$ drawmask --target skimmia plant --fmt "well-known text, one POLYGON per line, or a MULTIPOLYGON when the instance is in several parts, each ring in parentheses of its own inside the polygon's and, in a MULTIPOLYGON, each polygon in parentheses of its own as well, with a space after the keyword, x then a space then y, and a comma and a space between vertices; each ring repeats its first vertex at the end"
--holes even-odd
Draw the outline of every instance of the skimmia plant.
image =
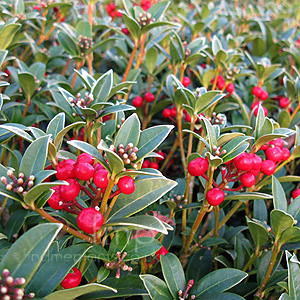
POLYGON ((237 1, 97 0, 70 1, 66 0, 0 0, 0 292, 0 300, 19 299, 71 300, 75 299, 216 300, 269 299, 300 300, 299 258, 300 240, 300 178, 299 174, 300 142, 300 10, 298 1, 237 1))

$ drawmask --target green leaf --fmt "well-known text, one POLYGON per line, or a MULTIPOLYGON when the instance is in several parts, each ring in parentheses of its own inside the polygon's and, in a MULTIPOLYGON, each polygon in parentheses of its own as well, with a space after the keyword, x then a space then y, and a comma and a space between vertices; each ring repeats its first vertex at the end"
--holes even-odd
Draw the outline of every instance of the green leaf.
POLYGON ((56 115, 49 123, 46 130, 46 134, 51 135, 51 138, 54 140, 58 133, 62 130, 63 130, 65 123, 65 115, 64 113, 60 113, 56 115))
POLYGON ((206 134, 206 136, 208 140, 210 147, 210 151, 213 152, 213 150, 212 150, 214 146, 217 146, 217 138, 216 133, 210 121, 204 117, 202 117, 201 120, 204 126, 206 134))
POLYGON ((291 118, 290 113, 286 110, 282 110, 279 115, 277 120, 280 125, 281 128, 285 127, 287 128, 289 127, 291 122, 291 118))
POLYGON ((36 89, 36 84, 34 76, 32 74, 25 72, 23 72, 18 74, 18 78, 22 88, 24 91, 27 98, 27 99, 31 99, 31 98, 34 93, 36 89))
POLYGON ((21 161, 19 171, 25 174, 25 178, 27 178, 31 175, 34 175, 43 170, 45 166, 48 150, 48 146, 50 138, 50 136, 48 135, 39 138, 32 142, 29 146, 25 152, 21 161))
POLYGON ((278 299, 281 300, 292 300, 289 296, 288 294, 281 294, 280 298, 278 299))
MULTIPOLYGON (((18 124, 6 124, 4 125, 0 125, 0 128, 7 130, 9 132, 11 132, 21 137, 27 141, 32 143, 33 139, 27 132, 26 133, 23 129, 19 128, 16 126, 18 124)), ((6 132, 0 133, 4 135, 8 132, 6 132)))
POLYGON ((17 32, 21 27, 21 24, 9 24, 3 26, 0 32, 0 50, 4 50, 8 48, 12 41, 14 37, 17 32))
POLYGON ((203 297, 209 295, 218 294, 222 292, 227 290, 236 285, 246 278, 248 274, 244 272, 237 269, 225 268, 227 269, 221 269, 214 271, 203 277, 200 281, 195 284, 190 293, 195 295, 197 299, 200 295, 203 297))
POLYGON ((131 239, 123 251, 127 253, 127 255, 124 260, 126 261, 140 259, 152 255, 158 251, 162 246, 160 242, 153 238, 149 237, 138 237, 140 238, 135 238, 131 239))
POLYGON ((73 300, 81 296, 89 293, 107 291, 111 291, 117 294, 117 290, 105 285, 98 284, 94 283, 90 284, 88 284, 80 286, 73 288, 57 291, 43 298, 46 300, 73 300))
POLYGON ((160 20, 163 16, 166 11, 171 3, 171 1, 160 1, 155 4, 151 6, 147 12, 151 14, 151 18, 154 18, 155 23, 156 22, 160 20))
POLYGON ((168 234, 168 232, 162 221, 161 221, 155 217, 147 215, 142 215, 144 216, 139 215, 141 216, 137 216, 126 218, 122 218, 118 219, 112 218, 114 219, 109 221, 103 226, 107 227, 112 226, 124 226, 129 227, 135 229, 141 229, 139 228, 146 229, 161 232, 164 234, 168 234))
POLYGON ((110 70, 109 71, 105 73, 93 84, 91 92, 92 93, 94 97, 94 102, 92 103, 106 102, 111 91, 113 82, 113 72, 114 71, 110 70))
POLYGON ((106 279, 109 275, 110 274, 110 270, 106 268, 103 265, 99 270, 97 274, 97 283, 99 283, 106 279))
POLYGON ((223 293, 221 294, 216 294, 212 295, 202 296, 200 298, 196 298, 196 300, 244 300, 246 299, 236 294, 230 293, 223 293))
POLYGON ((138 117, 135 113, 125 120, 125 121, 121 126, 121 128, 119 129, 114 141, 114 145, 118 150, 118 146, 122 143, 125 148, 129 143, 132 143, 134 147, 136 147, 139 141, 140 133, 140 127, 141 125, 138 117))
POLYGON ((158 52, 155 47, 151 47, 146 53, 145 61, 146 63, 147 68, 150 74, 153 74, 154 71, 157 63, 158 57, 158 52))
POLYGON ((21 228, 25 221, 26 215, 28 214, 28 210, 20 209, 19 209, 11 215, 6 224, 5 228, 4 233, 9 241, 13 238, 14 234, 18 234, 21 228))
POLYGON ((298 227, 292 227, 287 229, 282 233, 282 234, 279 240, 280 243, 283 244, 288 243, 292 243, 300 241, 300 228, 298 227))
POLYGON ((169 291, 165 282, 158 278, 152 275, 139 275, 142 280, 152 300, 172 300, 173 298, 169 292, 169 291))
POLYGON ((273 231, 275 235, 275 239, 278 241, 281 236, 282 233, 287 229, 293 226, 294 222, 294 221, 293 217, 289 214, 281 210, 277 210, 275 209, 271 212, 270 216, 271 226, 273 231))
POLYGON ((296 255, 295 254, 291 255, 288 251, 285 251, 287 264, 288 268, 288 292, 291 300, 295 300, 299 299, 300 295, 300 287, 299 283, 300 279, 300 271, 299 262, 296 255))
POLYGON ((186 285, 184 272, 180 262, 176 255, 172 254, 173 253, 169 253, 164 256, 161 256, 160 259, 163 275, 167 285, 173 297, 173 298, 178 299, 178 291, 181 290, 183 291, 185 289, 186 285))
POLYGON ((2 260, 0 264, 0 270, 7 269, 10 271, 11 276, 16 277, 22 277, 26 279, 27 284, 28 284, 42 261, 44 256, 48 250, 51 244, 55 238, 62 227, 62 224, 41 224, 36 226, 22 235, 11 247, 2 260))
POLYGON ((80 56, 80 50, 78 45, 72 36, 62 31, 60 31, 59 33, 58 31, 57 38, 58 40, 63 49, 69 54, 73 56, 80 56))
POLYGON ((273 200, 273 204, 275 209, 284 211, 285 213, 287 210, 287 201, 286 197, 285 192, 277 178, 274 176, 272 176, 272 188, 273 200))
POLYGON ((109 256, 106 250, 102 246, 98 245, 93 245, 92 248, 91 248, 86 252, 85 256, 89 258, 91 258, 100 259, 105 261, 109 260, 109 256))
POLYGON ((26 292, 34 292, 36 297, 42 297, 46 296, 52 292, 65 277, 76 264, 77 264, 92 245, 84 243, 76 245, 73 245, 62 250, 50 256, 48 261, 42 265, 30 282, 26 288, 26 292))
POLYGON ((216 56, 216 55, 219 51, 223 49, 222 45, 220 41, 216 35, 214 35, 212 39, 212 51, 214 56, 216 56))
POLYGON ((109 220, 114 220, 118 218, 127 217, 132 215, 142 210, 150 205, 159 199, 165 194, 177 185, 177 183, 169 179, 162 177, 154 177, 150 178, 146 178, 139 180, 135 181, 135 190, 131 195, 120 194, 114 206, 110 215, 109 220))
POLYGON ((268 232, 264 226, 257 222, 255 222, 255 219, 250 220, 247 216, 246 218, 248 227, 251 235, 256 246, 256 249, 259 250, 263 245, 269 241, 270 237, 269 233, 268 232))
POLYGON ((123 13, 123 15, 122 15, 126 26, 129 31, 133 37, 135 41, 138 41, 140 37, 141 33, 141 28, 139 24, 136 20, 129 16, 123 13))
POLYGON ((122 232, 117 232, 114 236, 109 247, 108 254, 111 257, 111 261, 112 260, 117 258, 117 252, 123 252, 125 248, 129 241, 131 233, 130 231, 120 231, 122 232))
POLYGON ((170 132, 174 127, 173 125, 157 125, 159 126, 154 126, 146 129, 141 132, 139 142, 137 146, 138 148, 137 156, 138 158, 137 163, 141 160, 154 150, 163 142, 170 132))
POLYGON ((94 84, 96 80, 87 72, 83 69, 78 70, 73 70, 76 72, 83 82, 88 91, 91 92, 93 84, 94 84))
POLYGON ((243 192, 245 193, 231 192, 233 193, 229 192, 225 199, 228 200, 248 200, 265 199, 272 199, 272 196, 268 194, 256 192, 243 192))
POLYGON ((92 28, 89 22, 87 21, 80 21, 77 26, 76 29, 76 36, 78 40, 79 36, 90 38, 92 38, 92 28))

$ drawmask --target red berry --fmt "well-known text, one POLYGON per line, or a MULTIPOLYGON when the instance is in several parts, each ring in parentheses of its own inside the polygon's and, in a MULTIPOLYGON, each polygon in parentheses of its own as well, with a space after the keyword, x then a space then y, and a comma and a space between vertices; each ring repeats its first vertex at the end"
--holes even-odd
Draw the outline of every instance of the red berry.
POLYGON ((258 149, 261 150, 265 151, 268 147, 268 145, 266 144, 264 145, 263 145, 258 149))
POLYGON ((58 210, 62 209, 62 206, 59 204, 64 200, 61 197, 59 192, 60 186, 59 186, 51 188, 51 189, 55 190, 55 191, 48 200, 48 203, 50 207, 56 210, 58 210))
POLYGON ((229 83, 228 85, 227 83, 226 90, 229 94, 232 94, 234 92, 235 88, 234 84, 233 83, 229 83))
POLYGON ((118 10, 116 14, 117 17, 122 17, 122 12, 118 10))
POLYGON ((82 278, 82 274, 81 274, 80 270, 74 267, 72 268, 72 272, 68 273, 66 277, 62 280, 61 284, 64 289, 68 289, 76 287, 80 284, 82 278))
POLYGON ((121 193, 128 194, 132 194, 134 192, 135 188, 134 180, 129 176, 125 176, 121 178, 120 178, 117 185, 118 185, 118 187, 121 192, 121 193))
POLYGON ((150 163, 150 161, 145 159, 143 162, 142 167, 143 168, 150 168, 151 161, 150 163))
POLYGON ((234 164, 235 166, 238 170, 247 171, 253 168, 253 161, 252 156, 246 153, 242 153, 234 159, 234 164))
POLYGON ((171 115, 171 110, 167 108, 165 109, 164 109, 162 113, 164 118, 169 118, 171 115))
POLYGON ((160 260, 160 256, 162 255, 165 256, 168 252, 169 254, 169 252, 166 247, 162 246, 155 254, 155 255, 158 260, 160 260))
MULTIPOLYGON (((253 109, 254 116, 257 117, 259 109, 259 105, 257 106, 253 109)), ((269 115, 268 114, 268 110, 264 107, 262 106, 264 113, 265 116, 269 115)))
POLYGON ((127 28, 122 28, 121 30, 125 35, 129 35, 130 32, 129 31, 127 28))
POLYGON ((190 175, 195 176, 202 176, 207 170, 209 165, 206 159, 202 158, 203 157, 198 157, 198 158, 191 160, 188 165, 188 171, 190 175))
POLYGON ((290 155, 290 153, 289 149, 285 148, 283 148, 282 151, 282 159, 283 161, 289 159, 290 155))
POLYGON ((250 108, 252 109, 250 110, 254 110, 254 108, 262 104, 258 101, 257 101, 253 103, 252 103, 250 108))
POLYGON ((213 188, 207 192, 206 197, 208 203, 213 206, 216 206, 220 204, 224 201, 225 197, 224 192, 218 188, 213 188))
POLYGON ((106 188, 108 184, 108 171, 105 169, 100 169, 95 172, 93 179, 94 184, 99 188, 106 188))
POLYGON ((37 5, 34 5, 33 8, 33 10, 36 10, 41 11, 41 7, 37 5))
POLYGON ((157 169, 158 171, 159 167, 159 164, 156 162, 151 162, 150 164, 150 168, 157 169))
POLYGON ((190 122, 191 122, 191 117, 187 112, 185 116, 185 121, 190 122))
POLYGON ((95 171, 92 165, 88 163, 78 163, 75 168, 75 175, 77 179, 82 180, 90 180, 93 176, 95 171))
POLYGON ((292 192, 292 197, 293 199, 297 198, 300 194, 300 189, 298 188, 296 189, 292 192))
POLYGON ((264 101, 267 100, 269 95, 268 96, 268 92, 267 92, 263 90, 262 90, 261 94, 259 98, 264 101))
POLYGON ((170 111, 172 117, 175 117, 177 114, 176 107, 175 106, 171 108, 170 111))
POLYGON ((162 156, 164 158, 156 157, 157 162, 158 161, 163 161, 165 157, 165 155, 163 151, 157 151, 156 153, 162 156))
POLYGON ((260 87, 256 86, 254 86, 252 90, 252 93, 255 97, 260 98, 261 96, 261 92, 263 91, 260 87))
POLYGON ((143 104, 143 98, 140 96, 135 97, 132 101, 132 105, 136 107, 141 107, 143 104))
MULTIPOLYGON (((224 77, 219 75, 217 79, 217 85, 218 89, 222 90, 223 89, 225 85, 225 81, 224 77)), ((214 78, 213 81, 214 83, 214 78)))
POLYGON ((185 77, 182 79, 182 83, 184 87, 186 87, 190 85, 191 83, 191 81, 189 77, 185 77))
POLYGON ((249 169, 251 170, 247 171, 255 176, 257 176, 260 172, 260 170, 258 169, 249 169))
POLYGON ((153 102, 155 99, 155 97, 152 93, 148 92, 146 94, 145 92, 144 98, 146 102, 153 102))
POLYGON ((68 159, 61 162, 59 162, 56 168, 57 173, 56 174, 57 179, 60 180, 65 180, 69 178, 75 178, 75 166, 76 162, 75 161, 71 159, 68 159))
POLYGON ((268 144, 271 144, 280 148, 283 148, 283 140, 281 138, 277 138, 274 140, 269 142, 268 144))
POLYGON ((60 194, 61 198, 65 201, 73 201, 79 194, 81 189, 79 184, 75 179, 69 178, 64 181, 66 181, 70 184, 68 185, 62 185, 60 188, 60 194))
POLYGON ((267 158, 267 159, 271 160, 275 162, 281 161, 282 159, 282 152, 281 148, 280 148, 276 146, 272 148, 271 147, 267 147, 269 148, 265 150, 265 154, 267 158))
POLYGON ((260 170, 264 175, 269 175, 267 176, 274 174, 274 173, 276 169, 276 165, 274 161, 270 160, 265 160, 264 162, 263 160, 262 166, 260 170))
POLYGON ((94 166, 94 168, 95 172, 99 170, 104 170, 105 169, 101 163, 97 162, 94 166))
POLYGON ((84 163, 82 162, 88 163, 92 165, 94 163, 94 159, 91 155, 86 153, 84 153, 80 154, 77 158, 77 163, 84 163))
POLYGON ((250 172, 251 173, 246 173, 241 176, 240 180, 242 184, 246 187, 252 187, 255 183, 256 179, 255 181, 255 176, 250 172))
POLYGON ((255 154, 251 153, 249 154, 252 158, 253 164, 252 168, 256 170, 260 169, 262 164, 262 158, 259 156, 255 154))
POLYGON ((289 98, 282 98, 281 100, 280 98, 279 104, 281 108, 285 108, 289 106, 290 102, 288 99, 289 98))
POLYGON ((85 233, 92 234, 98 232, 101 228, 103 224, 104 219, 102 213, 101 213, 97 210, 95 208, 89 207, 84 209, 80 212, 80 213, 77 218, 77 224, 80 230, 84 231, 85 233))

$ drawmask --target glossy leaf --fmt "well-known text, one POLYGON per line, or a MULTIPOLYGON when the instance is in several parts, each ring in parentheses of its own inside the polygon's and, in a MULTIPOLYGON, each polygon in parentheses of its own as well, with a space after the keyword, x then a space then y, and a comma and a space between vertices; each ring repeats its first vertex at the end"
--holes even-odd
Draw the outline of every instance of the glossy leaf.
POLYGON ((173 298, 170 293, 165 282, 158 278, 152 275, 139 275, 142 280, 152 300, 172 300, 173 298))
POLYGON ((272 186, 273 202, 274 208, 278 210, 287 211, 287 201, 284 190, 281 185, 277 178, 274 176, 272 176, 272 186))
POLYGON ((93 84, 91 92, 93 94, 94 98, 94 103, 105 102, 107 101, 112 87, 113 81, 113 72, 114 71, 110 70, 109 71, 105 73, 93 84))
POLYGON ((270 216, 271 226, 276 238, 277 241, 281 236, 282 233, 289 228, 293 226, 294 222, 294 221, 293 217, 289 214, 281 210, 277 210, 275 209, 271 212, 270 216))

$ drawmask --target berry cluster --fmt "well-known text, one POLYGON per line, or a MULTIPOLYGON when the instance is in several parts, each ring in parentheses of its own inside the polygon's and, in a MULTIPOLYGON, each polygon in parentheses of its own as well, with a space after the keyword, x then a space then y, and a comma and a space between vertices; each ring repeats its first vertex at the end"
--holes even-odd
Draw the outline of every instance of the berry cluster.
POLYGON ((289 99, 283 96, 277 96, 273 99, 279 101, 279 105, 281 108, 285 108, 289 107, 290 103, 289 99))
MULTIPOLYGON (((226 82, 224 77, 220 75, 217 78, 217 83, 216 81, 217 88, 220 90, 224 90, 225 88, 228 94, 229 95, 227 96, 232 95, 233 91, 234 93, 235 87, 233 83, 228 83, 226 86, 226 82)), ((211 83, 214 83, 215 79, 214 77, 211 81, 211 83)))
POLYGON ((148 168, 157 169, 158 171, 159 167, 159 162, 163 161, 165 158, 165 153, 161 151, 159 151, 155 152, 163 157, 164 158, 158 157, 155 158, 156 161, 152 161, 151 163, 151 161, 146 159, 143 161, 142 168, 148 168))
POLYGON ((122 13, 117 9, 115 4, 113 3, 111 3, 107 5, 106 8, 106 12, 113 18, 118 17, 122 17, 122 13))
POLYGON ((263 106, 262 105, 262 101, 263 101, 267 100, 269 96, 268 93, 261 88, 262 87, 254 86, 252 90, 252 94, 255 96, 254 101, 252 105, 251 106, 251 110, 252 110, 255 117, 257 117, 260 105, 261 107, 262 106, 264 112, 264 115, 267 116, 268 112, 268 110, 263 106))
POLYGON ((80 284, 82 278, 82 274, 81 274, 80 270, 74 267, 73 267, 71 272, 68 273, 66 277, 62 280, 61 284, 64 289, 68 289, 76 287, 80 284))
MULTIPOLYGON (((85 208, 77 202, 76 198, 82 190, 91 200, 98 199, 97 204, 101 201, 109 182, 109 172, 99 163, 95 163, 93 157, 87 153, 83 153, 78 156, 77 161, 71 159, 67 159, 58 163, 56 167, 56 176, 58 180, 65 180, 69 185, 56 186, 52 188, 54 192, 48 200, 48 203, 53 209, 58 210, 62 209, 73 214, 77 214, 77 224, 79 228, 86 233, 93 234, 99 231, 103 225, 104 219, 102 214, 99 210, 99 206, 85 208), (81 185, 77 180, 85 181, 87 185, 81 185)), ((129 176, 125 176, 120 178, 117 184, 118 189, 109 197, 115 196, 121 193, 130 194, 134 192, 135 188, 134 180, 129 176)), ((123 153, 123 158, 125 159, 124 154, 128 155, 131 164, 131 159, 137 160, 136 153, 138 148, 134 148, 132 144, 128 144, 126 148, 119 146, 119 154, 123 153)))
POLYGON ((151 7, 152 3, 151 4, 152 0, 141 0, 141 6, 144 11, 146 11, 151 7))
POLYGON ((35 295, 36 294, 32 293, 25 295, 24 290, 22 287, 26 282, 25 278, 15 278, 15 279, 11 276, 9 270, 5 268, 2 272, 2 275, 0 279, 0 299, 3 300, 18 300, 33 299, 35 295))
POLYGON ((144 99, 146 103, 150 103, 154 101, 155 99, 155 98, 154 94, 150 93, 151 92, 147 92, 144 94, 144 98, 140 96, 135 97, 132 101, 132 105, 136 107, 140 107, 144 106, 144 99))
POLYGON ((30 175, 25 181, 25 176, 23 173, 19 173, 17 178, 12 170, 8 170, 7 172, 7 176, 8 177, 2 176, 1 178, 1 182, 5 185, 6 189, 6 190, 15 192, 24 197, 27 193, 34 185, 35 175, 30 175), (13 181, 8 181, 7 177, 10 178, 13 181))

